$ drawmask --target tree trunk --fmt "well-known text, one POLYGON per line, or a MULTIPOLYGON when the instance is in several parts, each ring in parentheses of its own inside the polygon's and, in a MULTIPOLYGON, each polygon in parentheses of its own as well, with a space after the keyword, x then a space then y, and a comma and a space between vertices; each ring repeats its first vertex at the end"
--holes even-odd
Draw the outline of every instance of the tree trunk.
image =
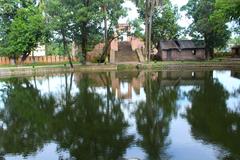
POLYGON ((87 23, 83 23, 81 28, 82 34, 82 43, 81 41, 82 45, 82 52, 83 60, 83 64, 86 64, 87 48, 87 40, 88 36, 87 29, 87 23))
POLYGON ((210 48, 210 58, 213 59, 214 57, 214 48, 210 48))
POLYGON ((35 59, 34 52, 32 52, 32 56, 33 64, 35 64, 35 59))
POLYGON ((62 31, 63 41, 64 55, 67 55, 68 56, 68 60, 71 68, 73 68, 73 65, 70 53, 67 51, 67 42, 66 38, 65 33, 66 32, 62 31))
POLYGON ((148 42, 149 37, 148 39, 149 27, 149 23, 148 10, 148 6, 149 2, 146 2, 145 11, 145 49, 146 47, 145 51, 145 55, 147 55, 147 60, 148 58, 149 42, 148 44, 149 40, 148 42))
POLYGON ((103 11, 105 15, 104 18, 104 38, 105 46, 107 44, 108 40, 108 32, 107 19, 107 10, 106 6, 103 6, 103 11))
POLYGON ((17 63, 17 59, 15 53, 13 57, 14 65, 18 64, 17 63))
POLYGON ((111 37, 108 41, 107 39, 107 42, 104 47, 103 50, 102 54, 99 60, 100 63, 104 62, 104 61, 108 55, 109 51, 108 53, 109 49, 109 48, 113 40, 119 37, 119 36, 115 37, 111 37))
POLYGON ((149 42, 148 46, 149 44, 148 57, 148 62, 152 61, 151 60, 151 54, 152 42, 151 44, 152 40, 152 23, 153 9, 154 8, 152 3, 151 5, 150 3, 150 9, 149 13, 150 11, 149 16, 149 30, 148 37, 149 35, 148 44, 149 42))
POLYGON ((151 56, 151 40, 152 24, 152 20, 154 5, 155 3, 153 1, 149 0, 147 0, 146 4, 145 13, 145 34, 146 40, 145 38, 146 45, 146 49, 148 62, 150 62, 151 56))

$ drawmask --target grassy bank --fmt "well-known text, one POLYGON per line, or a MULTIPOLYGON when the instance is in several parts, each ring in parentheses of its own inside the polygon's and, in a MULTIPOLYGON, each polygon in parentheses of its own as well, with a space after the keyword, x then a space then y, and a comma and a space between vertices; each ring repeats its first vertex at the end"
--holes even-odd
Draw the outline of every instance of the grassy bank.
POLYGON ((52 73, 69 72, 99 72, 106 71, 139 70, 204 70, 208 69, 210 70, 215 69, 224 70, 229 69, 227 70, 235 69, 240 70, 240 61, 204 61, 200 62, 190 61, 175 61, 173 62, 165 62, 137 63, 131 63, 109 64, 88 64, 86 65, 74 64, 74 68, 70 68, 68 64, 60 64, 48 65, 36 64, 33 66, 28 65, 16 66, 0 66, 0 77, 18 76, 42 74, 52 73))

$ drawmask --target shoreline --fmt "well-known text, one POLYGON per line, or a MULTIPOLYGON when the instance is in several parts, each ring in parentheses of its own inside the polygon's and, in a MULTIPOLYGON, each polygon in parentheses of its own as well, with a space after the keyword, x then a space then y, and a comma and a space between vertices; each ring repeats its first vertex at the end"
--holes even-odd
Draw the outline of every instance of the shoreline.
POLYGON ((74 68, 71 68, 67 65, 46 65, 32 66, 4 67, 0 67, 0 78, 8 77, 12 77, 23 76, 48 74, 55 73, 78 72, 96 72, 119 71, 131 71, 152 70, 150 71, 159 70, 157 71, 166 70, 170 71, 197 70, 215 70, 213 69, 220 70, 240 70, 240 61, 232 61, 228 62, 218 61, 206 61, 202 62, 188 61, 172 61, 170 62, 159 62, 153 63, 155 62, 145 63, 129 63, 107 64, 90 64, 84 65, 76 64, 75 63, 74 68))

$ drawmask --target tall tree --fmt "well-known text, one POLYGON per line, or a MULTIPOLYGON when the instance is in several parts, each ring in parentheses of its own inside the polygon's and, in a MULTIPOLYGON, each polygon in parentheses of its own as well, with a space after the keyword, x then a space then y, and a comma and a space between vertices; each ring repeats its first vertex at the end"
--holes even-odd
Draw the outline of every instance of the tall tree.
POLYGON ((217 48, 224 47, 228 40, 230 36, 230 31, 228 30, 228 26, 226 25, 227 19, 219 15, 214 15, 214 11, 216 10, 215 5, 216 0, 189 0, 187 4, 186 5, 182 7, 182 10, 188 11, 187 12, 188 17, 193 19, 193 23, 191 25, 189 29, 191 34, 191 36, 199 38, 204 38, 206 45, 206 54, 207 58, 213 57, 214 49, 215 48, 217 48))
POLYGON ((4 0, 5 1, 0 1, 0 35, 2 36, 0 40, 0 54, 6 56, 16 59, 18 57, 22 56, 22 60, 25 60, 26 57, 30 55, 31 51, 33 51, 41 40, 43 36, 44 32, 43 33, 44 28, 43 17, 38 6, 36 5, 35 1, 14 1, 9 2, 4 0))
POLYGON ((106 58, 109 54, 109 48, 111 44, 111 42, 119 35, 114 35, 114 28, 117 26, 119 18, 125 16, 126 16, 126 12, 122 5, 124 2, 124 0, 101 0, 102 11, 102 15, 104 22, 104 28, 103 26, 104 34, 104 42, 105 44, 102 55, 101 54, 100 60, 101 62, 105 61, 106 58))
POLYGON ((233 30, 236 34, 240 35, 240 1, 236 0, 230 0, 226 1, 222 0, 216 0, 216 6, 215 4, 216 9, 215 14, 218 15, 220 16, 218 17, 224 17, 230 22, 234 22, 235 24, 236 25, 232 25, 233 30))
POLYGON ((151 42, 152 38, 152 27, 153 13, 155 8, 161 6, 163 2, 163 0, 134 0, 139 8, 139 10, 140 14, 144 17, 145 25, 145 41, 146 49, 148 57, 148 61, 150 61, 151 48, 152 44, 151 42))
POLYGON ((63 44, 63 46, 64 54, 68 56, 70 66, 73 68, 72 59, 71 61, 71 56, 68 49, 68 45, 71 40, 70 41, 71 35, 70 30, 71 18, 71 14, 66 8, 62 2, 63 1, 55 0, 48 0, 50 1, 46 1, 45 6, 46 4, 46 9, 45 9, 47 17, 47 27, 49 31, 52 36, 51 36, 54 40, 58 41, 63 44))
POLYGON ((178 24, 177 22, 179 18, 178 9, 177 7, 172 6, 171 2, 168 0, 164 0, 163 2, 164 6, 163 8, 159 8, 155 9, 153 16, 153 21, 152 38, 152 42, 156 45, 159 41, 160 40, 166 40, 177 39, 179 36, 181 28, 178 24))
POLYGON ((238 0, 227 0, 229 1, 221 0, 216 0, 216 7, 219 13, 220 12, 224 13, 224 15, 231 21, 233 20, 239 23, 240 23, 240 1, 238 0))
POLYGON ((82 57, 83 63, 86 63, 86 59, 87 51, 92 48, 95 44, 99 42, 101 38, 100 30, 100 26, 102 21, 101 16, 101 7, 99 7, 101 3, 99 1, 95 0, 80 0, 82 1, 76 0, 69 1, 67 0, 62 0, 63 4, 71 15, 71 31, 73 35, 72 40, 81 46, 81 52, 80 57, 82 57))

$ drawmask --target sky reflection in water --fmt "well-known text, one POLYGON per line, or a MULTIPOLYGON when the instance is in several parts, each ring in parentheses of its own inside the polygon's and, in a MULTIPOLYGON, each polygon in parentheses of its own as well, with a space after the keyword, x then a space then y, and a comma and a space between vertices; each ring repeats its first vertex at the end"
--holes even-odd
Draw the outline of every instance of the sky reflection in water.
POLYGON ((7 160, 14 160, 21 159, 36 160, 49 159, 53 160, 64 159, 98 159, 113 160, 123 158, 134 158, 154 160, 160 159, 193 160, 207 159, 211 160, 220 159, 240 159, 240 71, 229 71, 165 72, 121 72, 99 73, 82 73, 62 74, 24 78, 12 78, 0 80, 0 155, 7 160))

